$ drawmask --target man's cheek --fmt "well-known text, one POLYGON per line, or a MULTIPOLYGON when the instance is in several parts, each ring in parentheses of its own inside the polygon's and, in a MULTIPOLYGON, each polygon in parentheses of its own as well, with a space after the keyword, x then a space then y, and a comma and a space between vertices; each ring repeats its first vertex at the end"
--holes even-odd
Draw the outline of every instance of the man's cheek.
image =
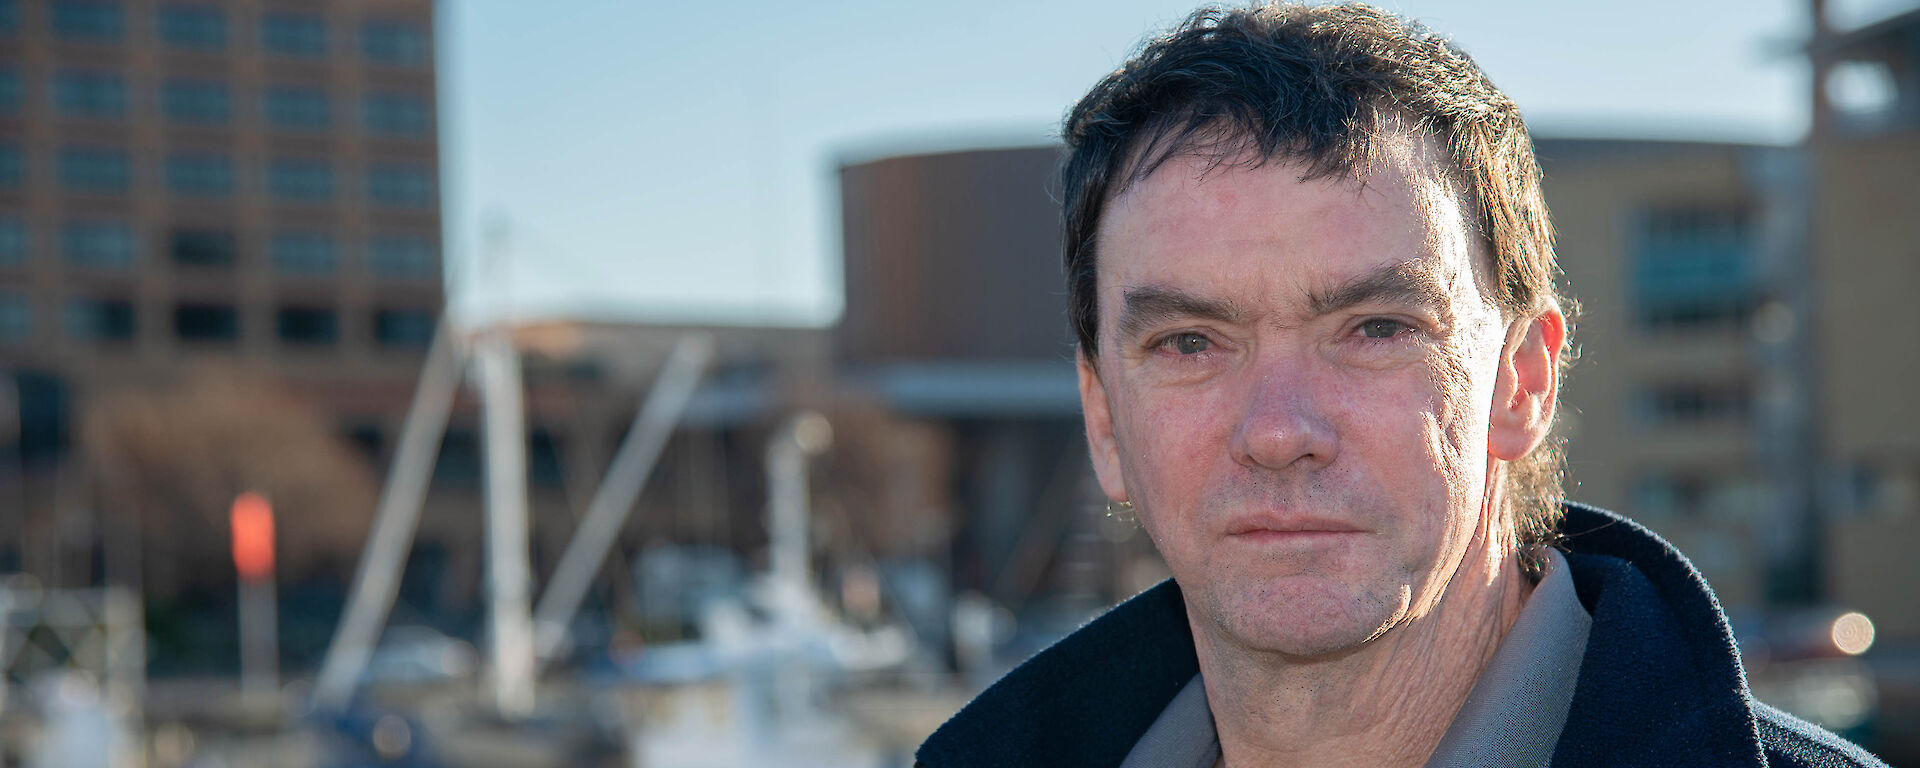
MULTIPOLYGON (((1222 432, 1218 417, 1223 415, 1204 402, 1169 402, 1159 408, 1147 428, 1155 466, 1151 468, 1162 482, 1163 492, 1180 493, 1174 486, 1197 485, 1205 481, 1205 468, 1226 451, 1229 435, 1222 432)), ((1175 498, 1193 498, 1193 494, 1184 494, 1175 498)))
POLYGON ((1208 406, 1198 398, 1173 397, 1163 392, 1149 390, 1128 392, 1126 407, 1117 420, 1124 423, 1120 430, 1124 443, 1132 446, 1136 453, 1147 454, 1162 461, 1172 457, 1166 455, 1167 447, 1177 445, 1188 440, 1201 409, 1208 406))

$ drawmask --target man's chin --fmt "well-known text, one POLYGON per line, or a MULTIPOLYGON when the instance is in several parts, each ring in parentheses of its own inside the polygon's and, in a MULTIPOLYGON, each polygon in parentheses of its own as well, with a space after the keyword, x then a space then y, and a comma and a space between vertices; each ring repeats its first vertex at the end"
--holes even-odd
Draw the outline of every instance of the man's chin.
POLYGON ((1230 598, 1215 617, 1191 617, 1210 622, 1215 639, 1252 653, 1275 655, 1301 661, 1341 656, 1356 651, 1383 634, 1405 611, 1366 595, 1332 595, 1321 589, 1302 594, 1268 593, 1230 598))
POLYGON ((1285 631, 1274 628, 1263 628, 1251 632, 1235 633, 1234 642, 1243 649, 1254 654, 1279 657, 1293 663, 1308 663, 1339 658, 1358 651, 1379 634, 1374 630, 1351 631, 1344 628, 1322 628, 1318 631, 1285 631))

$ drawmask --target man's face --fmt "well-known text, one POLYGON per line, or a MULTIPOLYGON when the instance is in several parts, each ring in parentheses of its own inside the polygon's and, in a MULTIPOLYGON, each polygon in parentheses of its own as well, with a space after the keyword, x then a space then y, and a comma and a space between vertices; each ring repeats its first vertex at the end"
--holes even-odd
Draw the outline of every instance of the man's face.
POLYGON ((1109 497, 1134 503, 1140 520, 1181 584, 1195 628, 1249 648, 1307 657, 1352 648, 1435 609, 1474 546, 1506 541, 1489 501, 1489 430, 1509 335, 1499 312, 1485 298, 1486 268, 1456 197, 1434 178, 1433 150, 1420 140, 1384 140, 1390 160, 1362 184, 1349 179, 1301 181, 1302 167, 1278 162, 1254 168, 1177 157, 1110 202, 1098 233, 1099 351, 1097 363, 1081 358, 1082 393, 1096 469, 1109 497))

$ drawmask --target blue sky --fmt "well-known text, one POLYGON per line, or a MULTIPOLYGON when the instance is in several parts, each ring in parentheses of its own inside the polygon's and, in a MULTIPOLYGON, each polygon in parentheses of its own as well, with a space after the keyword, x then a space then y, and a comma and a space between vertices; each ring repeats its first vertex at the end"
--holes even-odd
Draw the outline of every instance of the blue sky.
MULTIPOLYGON (((835 167, 845 160, 940 149, 1040 143, 1054 138, 1062 111, 1148 33, 1184 17, 1191 3, 1144 0, 893 2, 834 0, 700 4, 588 0, 560 3, 467 0, 440 5, 443 155, 449 285, 456 313, 470 323, 503 318, 556 317, 644 322, 825 324, 841 307, 835 167)), ((1419 18, 1463 45, 1522 107, 1537 133, 1788 142, 1805 129, 1806 69, 1790 52, 1806 26, 1804 2, 1725 0, 1682 5, 1660 0, 1602 2, 1407 0, 1383 6, 1419 18)), ((1853 0, 1833 9, 1843 24, 1885 13, 1886 0, 1853 0)))

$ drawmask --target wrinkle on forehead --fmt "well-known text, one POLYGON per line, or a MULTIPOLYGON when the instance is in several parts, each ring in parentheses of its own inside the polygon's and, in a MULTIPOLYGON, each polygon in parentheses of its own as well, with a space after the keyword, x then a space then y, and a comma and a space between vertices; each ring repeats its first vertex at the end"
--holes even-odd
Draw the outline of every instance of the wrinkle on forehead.
MULTIPOLYGON (((1436 277, 1449 290, 1473 288, 1454 295, 1477 295, 1486 307, 1498 311, 1492 292, 1493 268, 1490 252, 1480 233, 1444 147, 1431 131, 1408 127, 1406 122, 1389 116, 1371 137, 1371 148, 1362 164, 1334 176, 1315 176, 1311 169, 1283 157, 1261 159, 1243 151, 1239 157, 1222 157, 1207 145, 1174 152, 1164 160, 1185 156, 1199 163, 1162 162, 1150 176, 1165 172, 1191 174, 1181 185, 1189 195, 1207 194, 1207 181, 1219 173, 1248 171, 1271 164, 1296 170, 1298 183, 1349 187, 1356 196, 1371 197, 1379 204, 1387 194, 1371 182, 1399 180, 1408 192, 1408 203, 1426 225, 1423 243, 1430 254, 1466 253, 1465 264, 1442 258, 1436 277)), ((1146 175, 1124 186, 1110 201, 1095 234, 1101 241, 1113 236, 1114 212, 1140 204, 1135 196, 1144 194, 1146 175)), ((1302 221, 1306 225, 1338 228, 1344 225, 1338 220, 1302 221)), ((1237 203, 1231 196, 1220 199, 1231 206, 1237 203)), ((1459 307, 1470 314, 1474 307, 1459 307)))
MULTIPOLYGON (((1153 175, 1180 164, 1169 161, 1182 156, 1203 161, 1191 183, 1203 183, 1215 173, 1259 168, 1271 164, 1296 168, 1299 182, 1354 183, 1360 194, 1376 193, 1369 185, 1376 173, 1404 177, 1421 215, 1431 223, 1430 232, 1443 242, 1426 243, 1436 254, 1457 246, 1471 255, 1472 280, 1486 304, 1495 307, 1492 257, 1473 205, 1469 205, 1467 188, 1441 138, 1417 118, 1392 108, 1373 109, 1364 144, 1347 156, 1323 162, 1282 151, 1269 156, 1260 154, 1251 139, 1237 135, 1223 122, 1197 131, 1178 146, 1171 146, 1172 135, 1153 135, 1124 158, 1122 182, 1109 192, 1105 210, 1115 210, 1153 175)), ((1095 234, 1097 239, 1106 228, 1105 215, 1095 234)))

